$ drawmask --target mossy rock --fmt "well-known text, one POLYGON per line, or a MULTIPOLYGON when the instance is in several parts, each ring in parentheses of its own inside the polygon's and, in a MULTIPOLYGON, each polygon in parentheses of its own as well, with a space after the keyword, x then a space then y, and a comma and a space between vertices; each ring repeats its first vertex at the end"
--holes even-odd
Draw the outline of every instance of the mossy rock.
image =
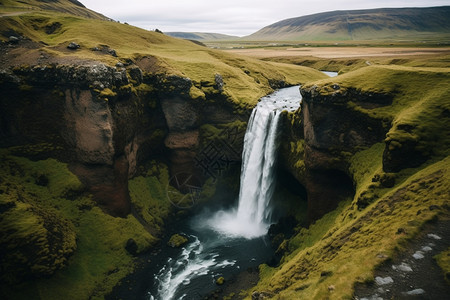
POLYGON ((223 285, 225 281, 225 278, 224 277, 220 277, 216 279, 216 284, 219 285, 223 285))
POLYGON ((434 258, 440 267, 448 284, 450 284, 450 247, 446 250, 444 251, 435 256, 434 258))
POLYGON ((167 244, 169 244, 167 245, 174 248, 178 248, 180 247, 187 243, 188 241, 187 237, 184 236, 179 234, 173 234, 170 239, 167 244))
POLYGON ((73 226, 71 222, 61 216, 55 211, 43 209, 37 205, 10 200, 14 195, 2 194, 0 201, 2 209, 2 218, 0 222, 0 247, 2 251, 0 262, 1 276, 2 280, 11 284, 19 282, 30 277, 40 277, 52 275, 57 270, 66 266, 68 262, 68 257, 76 250, 76 234, 73 226))

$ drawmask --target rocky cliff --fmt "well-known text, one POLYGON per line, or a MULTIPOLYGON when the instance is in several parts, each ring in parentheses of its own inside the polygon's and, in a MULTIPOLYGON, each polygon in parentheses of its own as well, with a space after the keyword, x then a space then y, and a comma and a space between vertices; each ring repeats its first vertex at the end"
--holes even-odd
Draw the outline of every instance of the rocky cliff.
MULTIPOLYGON (((62 276, 71 279, 74 273, 80 271, 82 284, 71 281, 80 298, 105 294, 121 278, 132 270, 134 255, 148 250, 155 245, 165 226, 179 210, 192 207, 190 193, 198 200, 215 189, 211 183, 232 165, 239 163, 245 126, 252 107, 260 95, 272 90, 271 83, 294 84, 311 77, 322 78, 319 72, 299 67, 300 73, 285 77, 276 71, 266 75, 262 68, 266 64, 225 56, 187 42, 182 42, 189 50, 192 46, 208 57, 215 55, 217 60, 200 69, 206 74, 197 74, 198 64, 190 62, 195 69, 183 64, 171 66, 163 58, 150 55, 134 55, 130 58, 100 50, 71 50, 61 45, 58 55, 44 45, 13 31, 19 38, 1 42, 0 47, 4 64, 0 72, 0 142, 2 161, 0 196, 3 217, 1 274, 11 274, 5 279, 13 288, 6 295, 19 295, 23 290, 15 290, 17 281, 31 284, 33 279, 52 275, 56 272, 69 272, 62 276), (234 85, 240 75, 251 81, 249 89, 234 85), (99 264, 86 268, 80 267, 88 260, 87 256, 98 257, 99 264), (83 292, 75 287, 90 281, 92 285, 83 292), (123 257, 119 262, 107 263, 114 256, 123 257), (30 257, 25 252, 43 248, 30 257), (24 253, 19 256, 10 256, 16 252, 24 253), (92 253, 85 249, 100 249, 92 253), (8 272, 13 267, 18 272, 8 272), (99 278, 109 278, 99 283, 99 278), (201 187, 209 179, 208 186, 201 187)), ((45 289, 50 293, 46 297, 56 297, 65 291, 62 284, 60 289, 45 289)), ((171 38, 162 37, 175 49, 171 38)), ((43 280, 38 283, 39 289, 48 283, 43 280)), ((285 65, 278 66, 284 72, 285 65)))
MULTIPOLYGON (((3 70, 1 74, 2 94, 0 103, 2 126, 1 139, 3 147, 39 145, 49 145, 30 154, 36 158, 55 157, 70 164, 73 171, 94 195, 97 202, 108 212, 117 216, 125 216, 131 211, 127 185, 128 179, 136 175, 137 167, 158 154, 168 163, 171 175, 182 172, 201 175, 202 170, 195 166, 195 158, 199 153, 199 145, 207 143, 207 137, 199 131, 203 125, 215 126, 232 123, 238 120, 246 122, 247 114, 238 114, 233 105, 220 95, 221 76, 216 76, 216 82, 202 84, 211 88, 211 94, 204 99, 192 99, 189 93, 194 84, 190 79, 176 76, 160 77, 144 73, 138 66, 112 67, 103 64, 85 65, 53 65, 26 67, 3 70)), ((236 147, 235 152, 243 150, 236 147)))
MULTIPOLYGON (((216 76, 214 82, 202 82, 210 93, 194 99, 190 93, 194 85, 187 77, 155 75, 133 64, 113 67, 99 63, 86 64, 25 66, 2 69, 0 77, 0 109, 1 131, 0 138, 4 163, 2 176, 2 215, 15 217, 15 221, 1 228, 15 232, 27 218, 37 218, 38 227, 20 235, 6 235, 7 239, 2 241, 2 274, 11 273, 5 280, 11 284, 37 276, 48 276, 67 265, 68 259, 78 249, 75 237, 80 238, 80 228, 74 230, 73 223, 78 214, 92 209, 92 203, 81 198, 90 197, 107 214, 128 219, 131 212, 141 222, 142 230, 147 230, 154 236, 159 236, 171 212, 176 210, 170 200, 183 208, 183 203, 168 198, 167 191, 170 176, 193 176, 199 189, 206 179, 217 175, 214 164, 226 158, 228 164, 239 161, 242 144, 233 144, 231 148, 214 153, 202 154, 211 143, 224 143, 231 145, 227 133, 244 126, 249 114, 244 110, 238 113, 234 104, 221 94, 223 82, 220 76, 216 76), (24 156, 35 161, 43 161, 51 157, 68 164, 70 171, 77 176, 79 183, 65 190, 66 183, 59 183, 64 192, 50 196, 73 200, 80 210, 76 213, 53 213, 54 205, 61 207, 56 201, 43 194, 29 191, 35 186, 47 188, 58 183, 49 170, 44 169, 32 174, 32 187, 26 187, 13 177, 19 167, 25 178, 30 167, 22 161, 20 168, 15 161, 17 156, 24 156), (36 258, 24 254, 25 265, 10 254, 25 249, 36 253, 36 258), (44 239, 30 239, 29 233, 44 239), (150 180, 142 186, 141 179, 150 180), (15 268, 17 272, 9 272, 9 268, 15 268), (153 178, 158 178, 155 187, 153 178)), ((133 254, 149 246, 128 234, 128 242, 122 246, 133 254)), ((175 189, 170 196, 182 198, 175 189)), ((181 190, 186 194, 193 191, 181 190)))
POLYGON ((134 270, 137 255, 155 247, 167 223, 181 215, 197 201, 211 194, 215 188, 212 182, 225 170, 240 160, 241 143, 249 110, 254 106, 259 98, 281 85, 292 85, 325 77, 320 72, 308 68, 264 62, 232 55, 114 21, 85 8, 77 1, 12 1, 4 1, 0 8, 6 11, 0 19, 0 183, 0 269, 2 298, 32 298, 39 294, 41 298, 56 299, 70 296, 75 299, 102 298, 122 278, 134 270))
POLYGON ((361 149, 369 147, 374 144, 383 141, 387 132, 389 124, 378 119, 357 111, 348 106, 350 102, 358 106, 372 109, 392 104, 392 96, 388 94, 376 93, 368 93, 349 88, 341 88, 337 83, 330 86, 320 87, 315 85, 301 89, 302 98, 301 115, 303 125, 304 143, 305 184, 308 191, 308 212, 311 220, 315 220, 327 212, 336 208, 339 201, 353 194, 354 190, 352 176, 349 170, 350 163, 349 158, 361 149))

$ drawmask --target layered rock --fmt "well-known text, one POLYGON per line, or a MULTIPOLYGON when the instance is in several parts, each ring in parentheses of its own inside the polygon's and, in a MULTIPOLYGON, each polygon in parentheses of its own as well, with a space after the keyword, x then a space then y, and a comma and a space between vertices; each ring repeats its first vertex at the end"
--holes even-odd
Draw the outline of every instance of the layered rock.
POLYGON ((384 94, 370 94, 351 89, 342 88, 336 84, 329 86, 319 87, 315 85, 301 89, 302 98, 301 109, 289 116, 285 126, 288 132, 287 139, 283 148, 283 159, 285 168, 307 189, 308 215, 311 221, 317 219, 327 212, 333 210, 341 200, 353 194, 354 189, 349 167, 349 158, 359 150, 384 140, 388 129, 383 120, 371 117, 359 111, 355 107, 373 108, 388 105, 392 102, 392 97, 384 94))
MULTIPOLYGON (((150 157, 160 156, 169 163, 169 168, 172 175, 182 172, 202 176, 204 171, 195 160, 210 137, 200 134, 200 128, 206 124, 214 126, 226 124, 241 118, 245 123, 247 115, 236 115, 234 106, 223 93, 223 79, 217 73, 213 82, 194 83, 188 78, 143 72, 139 67, 131 63, 125 68, 123 64, 113 67, 102 64, 87 63, 82 65, 54 65, 10 68, 0 71, 1 107, 0 117, 1 123, 0 144, 5 147, 29 144, 38 145, 44 143, 52 145, 48 150, 39 152, 36 158, 55 157, 70 164, 72 169, 95 197, 98 203, 108 212, 115 216, 126 216, 130 211, 130 201, 128 193, 128 179, 135 174, 139 166, 150 157)), ((239 153, 242 148, 233 149, 239 153)))

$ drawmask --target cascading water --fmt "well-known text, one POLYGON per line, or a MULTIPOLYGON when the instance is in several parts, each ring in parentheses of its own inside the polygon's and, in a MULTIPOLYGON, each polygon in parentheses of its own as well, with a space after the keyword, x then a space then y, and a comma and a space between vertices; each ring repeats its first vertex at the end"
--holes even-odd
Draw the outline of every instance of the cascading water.
POLYGON ((182 249, 181 253, 167 259, 154 275, 153 284, 145 298, 150 300, 157 299, 193 299, 202 298, 207 292, 216 289, 215 280, 221 276, 228 277, 250 267, 255 267, 269 258, 273 254, 267 244, 266 235, 270 223, 272 209, 270 203, 275 187, 275 169, 278 141, 278 132, 282 110, 293 111, 299 107, 300 101, 299 86, 280 90, 262 99, 253 111, 249 121, 244 140, 243 161, 241 169, 239 203, 236 209, 229 211, 221 211, 213 215, 207 214, 195 217, 188 228, 182 228, 189 236, 190 242, 182 249))
POLYGON ((237 209, 226 212, 219 212, 206 222, 207 226, 226 236, 242 237, 250 239, 266 234, 271 221, 270 219, 272 210, 270 203, 275 187, 275 167, 277 155, 278 139, 278 128, 283 110, 294 111, 300 106, 298 87, 291 87, 276 92, 269 96, 262 98, 251 114, 244 140, 240 185, 239 202, 237 209))

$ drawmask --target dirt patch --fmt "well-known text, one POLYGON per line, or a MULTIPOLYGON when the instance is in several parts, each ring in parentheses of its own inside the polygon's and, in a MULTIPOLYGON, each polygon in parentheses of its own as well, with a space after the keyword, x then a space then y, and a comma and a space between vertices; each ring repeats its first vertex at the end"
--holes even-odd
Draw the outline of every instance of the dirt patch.
POLYGON ((150 73, 156 73, 160 72, 164 69, 158 59, 152 56, 145 56, 136 60, 136 64, 142 71, 150 73))

